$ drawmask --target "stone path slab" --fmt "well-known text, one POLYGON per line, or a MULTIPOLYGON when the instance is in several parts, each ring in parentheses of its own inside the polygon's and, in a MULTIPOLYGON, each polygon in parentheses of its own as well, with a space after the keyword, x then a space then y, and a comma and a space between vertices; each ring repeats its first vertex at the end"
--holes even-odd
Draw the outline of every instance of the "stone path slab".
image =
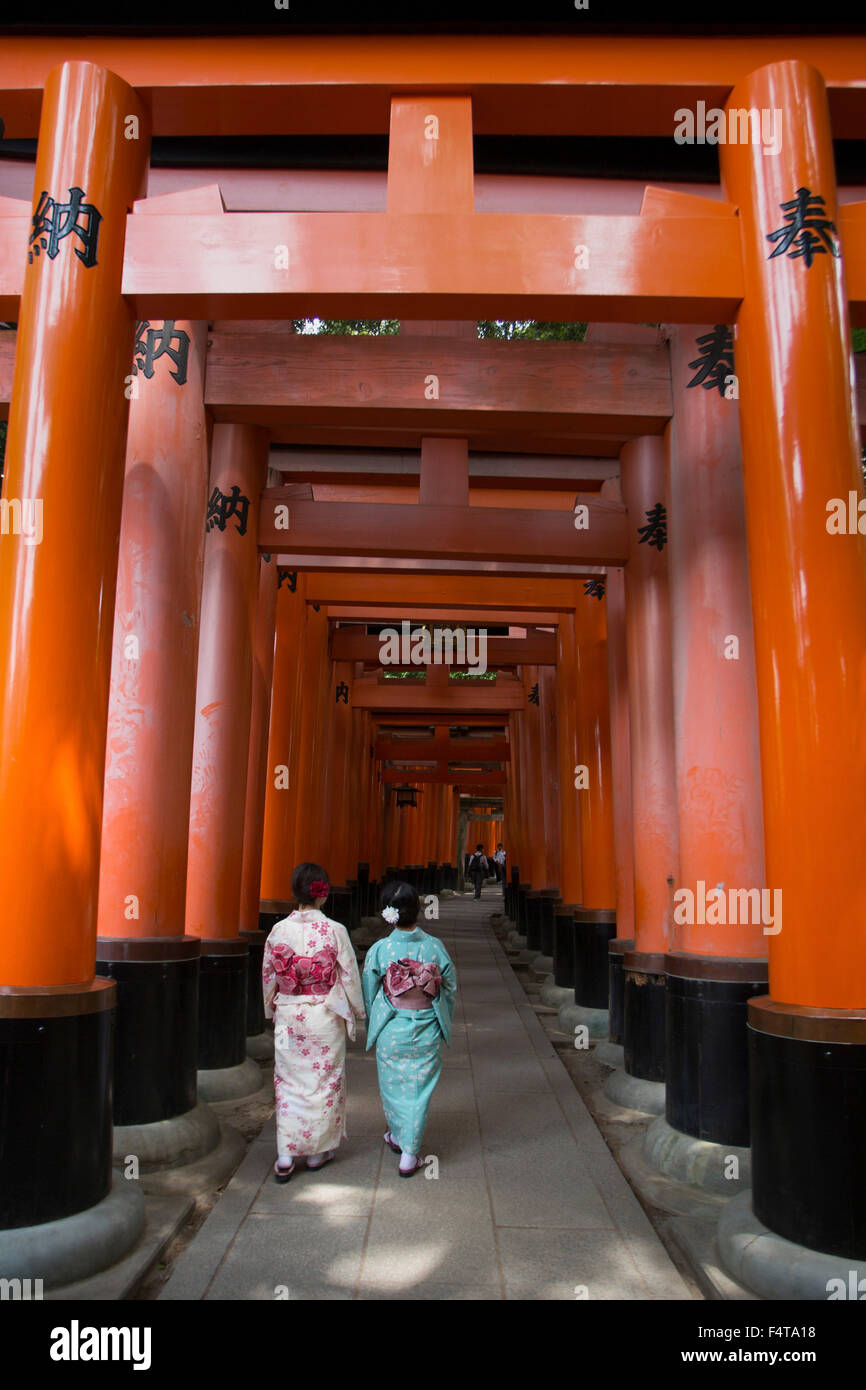
POLYGON ((443 900, 441 920, 423 925, 441 937, 456 963, 460 992, 452 1042, 433 1101, 423 1147, 424 1170, 408 1180, 397 1177, 397 1156, 385 1147, 374 1055, 363 1052, 363 1038, 350 1049, 348 1060, 348 1136, 334 1161, 317 1174, 300 1170, 284 1187, 273 1183, 274 1122, 266 1124, 223 1196, 178 1262, 160 1296, 162 1300, 381 1299, 478 1300, 688 1299, 692 1296, 623 1176, 533 1011, 487 919, 501 904, 501 893, 490 888, 478 903, 470 896, 443 900))

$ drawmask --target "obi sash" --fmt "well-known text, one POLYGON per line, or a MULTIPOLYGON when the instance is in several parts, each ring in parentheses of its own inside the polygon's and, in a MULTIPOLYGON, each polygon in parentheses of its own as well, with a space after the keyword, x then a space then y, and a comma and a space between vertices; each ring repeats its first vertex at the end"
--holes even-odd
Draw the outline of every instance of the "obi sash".
POLYGON ((389 965, 385 975, 384 990, 389 1001, 396 1009, 419 1009, 431 1007, 432 1000, 438 996, 441 986, 441 975, 435 962, 426 962, 404 958, 389 965))
POLYGON ((284 944, 273 946, 272 958, 280 995, 316 997, 329 994, 337 979, 337 953, 333 947, 324 947, 310 956, 297 955, 290 947, 284 944))

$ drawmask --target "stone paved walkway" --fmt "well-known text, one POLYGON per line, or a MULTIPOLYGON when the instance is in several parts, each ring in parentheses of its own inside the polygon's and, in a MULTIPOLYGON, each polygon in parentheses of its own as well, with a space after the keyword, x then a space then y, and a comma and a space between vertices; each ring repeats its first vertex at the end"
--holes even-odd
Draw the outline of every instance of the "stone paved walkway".
POLYGON ((381 1143, 384 1129, 373 1053, 364 1054, 362 1041, 350 1049, 348 1068, 348 1139, 321 1174, 300 1170, 286 1186, 273 1183, 274 1125, 269 1121, 219 1202, 182 1256, 160 1296, 167 1300, 329 1299, 538 1300, 689 1299, 688 1292, 547 1038, 486 919, 502 902, 500 892, 490 886, 479 904, 470 897, 443 898, 441 920, 423 924, 442 938, 457 966, 459 989, 452 1048, 445 1050, 443 1074, 433 1100, 423 1150, 428 1166, 408 1181, 397 1176, 397 1157, 381 1143))

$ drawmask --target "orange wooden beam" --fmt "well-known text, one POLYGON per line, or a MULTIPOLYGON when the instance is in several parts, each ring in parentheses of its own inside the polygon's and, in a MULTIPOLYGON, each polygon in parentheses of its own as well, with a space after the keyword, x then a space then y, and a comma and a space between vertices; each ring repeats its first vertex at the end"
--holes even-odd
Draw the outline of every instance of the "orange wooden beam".
POLYGON ((627 435, 661 431, 672 410, 668 356, 664 346, 450 339, 411 336, 359 337, 212 333, 205 398, 215 418, 273 424, 390 426, 458 430, 478 428, 481 415, 488 434, 518 429, 535 433, 592 430, 627 435))
POLYGON ((523 709, 525 704, 523 688, 519 682, 500 678, 495 682, 456 682, 430 688, 420 683, 392 681, 381 685, 377 679, 364 676, 355 679, 352 691, 352 705, 357 708, 367 708, 381 712, 450 713, 462 719, 463 713, 473 712, 501 717, 503 713, 513 709, 523 709))
POLYGON ((675 109, 705 100, 708 106, 723 106, 731 87, 746 74, 781 57, 800 58, 821 70, 827 84, 835 136, 857 137, 866 125, 866 93, 862 86, 866 47, 863 34, 758 36, 622 36, 585 35, 425 35, 422 44, 412 35, 163 35, 4 35, 0 61, 0 103, 10 139, 35 137, 46 75, 62 61, 77 58, 106 66, 137 89, 151 111, 155 135, 387 133, 393 93, 462 93, 471 98, 475 132, 480 134, 623 135, 673 135, 675 109))
POLYGON ((414 559, 403 557, 382 558, 373 556, 313 556, 280 552, 277 557, 280 568, 317 574, 331 572, 343 575, 361 575, 379 574, 386 576, 405 575, 409 577, 428 575, 482 577, 499 576, 503 579, 518 578, 553 579, 578 579, 587 577, 592 570, 585 564, 551 565, 515 560, 493 561, 414 559))
POLYGON ((380 557, 399 556, 426 559, 551 563, 593 566, 624 563, 628 556, 627 515, 622 503, 585 494, 589 525, 577 530, 573 513, 540 511, 529 513, 516 509, 486 509, 480 523, 477 508, 429 505, 387 507, 294 500, 290 489, 273 488, 262 493, 258 538, 262 552, 279 552, 288 542, 295 554, 380 557))
POLYGON ((458 784, 471 778, 473 787, 503 787, 506 782, 506 773, 502 771, 491 771, 429 770, 386 769, 382 770, 382 781, 387 784, 401 784, 405 783, 438 785, 447 784, 458 784))
MULTIPOLYGON (((540 664, 556 664, 556 639, 554 633, 536 632, 523 638, 488 636, 486 640, 486 657, 488 667, 518 664, 525 662, 540 664)), ((378 636, 368 636, 360 630, 348 628, 337 628, 331 636, 331 653, 334 660, 362 660, 368 662, 379 662, 383 644, 378 636)), ((447 663, 455 666, 461 663, 456 662, 447 663)), ((487 619, 493 626, 494 619, 487 619)))
POLYGON ((509 761, 511 756, 510 744, 504 739, 450 739, 444 726, 437 732, 443 734, 444 738, 435 737, 431 739, 380 737, 374 743, 374 754, 377 759, 389 761, 424 760, 435 759, 440 762, 467 761, 509 761))
MULTIPOLYGON (((575 582, 566 580, 506 580, 481 576, 469 587, 460 578, 438 577, 411 577, 314 575, 309 577, 307 587, 307 602, 342 606, 348 608, 391 609, 384 621, 394 616, 421 617, 417 609, 441 610, 428 614, 432 618, 440 618, 442 609, 456 614, 462 609, 492 611, 484 615, 492 621, 506 622, 501 613, 494 620, 492 610, 519 610, 534 614, 534 620, 538 626, 550 626, 549 612, 573 610, 575 603, 575 582), (544 621, 535 610, 545 610, 544 621)), ((330 617, 344 616, 336 612, 329 612, 330 617)), ((462 614, 459 620, 469 622, 469 618, 462 614)))

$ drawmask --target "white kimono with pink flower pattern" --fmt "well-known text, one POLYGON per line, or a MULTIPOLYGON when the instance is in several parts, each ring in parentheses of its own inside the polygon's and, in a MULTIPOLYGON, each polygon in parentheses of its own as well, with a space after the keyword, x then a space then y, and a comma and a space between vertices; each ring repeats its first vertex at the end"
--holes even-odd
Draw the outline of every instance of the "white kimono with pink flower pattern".
POLYGON ((277 1145, 279 1155, 305 1156, 335 1148, 346 1134, 345 1056, 347 1036, 354 1041, 357 1021, 364 1021, 365 1015, 359 971, 347 928, 311 907, 294 912, 274 925, 265 944, 262 973, 265 1014, 275 1022, 275 1074, 277 1145))

